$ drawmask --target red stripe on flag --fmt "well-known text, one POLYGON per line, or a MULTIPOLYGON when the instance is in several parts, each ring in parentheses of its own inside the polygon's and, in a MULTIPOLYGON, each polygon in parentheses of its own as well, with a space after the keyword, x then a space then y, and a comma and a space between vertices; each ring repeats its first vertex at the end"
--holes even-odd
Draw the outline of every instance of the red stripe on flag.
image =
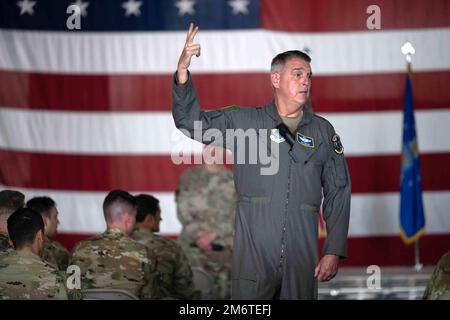
POLYGON ((261 0, 261 22, 262 28, 284 31, 309 32, 352 31, 369 31, 366 22, 371 14, 366 13, 367 8, 372 5, 378 5, 380 9, 381 30, 396 29, 428 28, 445 27, 450 26, 450 3, 446 0, 380 0, 376 1, 370 0, 317 0, 313 1, 307 0, 261 0))
MULTIPOLYGON (((357 156, 347 157, 348 164, 352 183, 352 193, 358 193, 398 192, 400 189, 400 176, 401 160, 400 156, 394 155, 380 155, 378 156, 357 156)), ((450 153, 434 153, 432 154, 420 154, 421 168, 421 173, 423 190, 430 191, 435 191, 450 190, 450 182, 447 182, 450 177, 450 170, 441 171, 441 168, 447 167, 450 162, 450 153)))
MULTIPOLYGON (((88 191, 104 191, 119 188, 131 191, 142 191, 171 192, 175 190, 181 173, 191 165, 176 165, 172 163, 170 156, 147 156, 121 155, 113 156, 51 154, 20 152, 1 150, 0 155, 0 183, 4 185, 27 188, 59 190, 88 191)), ((352 183, 352 193, 399 192, 400 166, 400 156, 385 156, 347 157, 352 183)), ((450 153, 422 154, 421 161, 423 188, 426 191, 450 190, 450 170, 441 170, 447 167, 450 162, 450 153)))
MULTIPOLYGON (((400 236, 391 236, 350 237, 348 240, 348 255, 349 259, 342 261, 342 266, 361 266, 376 265, 385 266, 414 265, 414 245, 407 246, 403 243, 400 236)), ((450 233, 445 234, 426 234, 420 238, 420 258, 422 263, 429 265, 435 265, 441 256, 449 250, 450 246, 450 233)), ((324 240, 320 238, 318 247, 322 248, 324 240)))
MULTIPOLYGON (((87 111, 171 111, 171 75, 76 75, 27 73, 0 71, 0 106, 48 110, 87 111)), ((312 95, 315 110, 319 112, 402 110, 404 89, 404 73, 392 74, 349 75, 335 76, 315 76, 313 80, 312 95)), ((263 105, 273 98, 268 74, 198 74, 193 76, 198 94, 203 107, 209 109, 235 104, 254 106, 263 105)), ((447 86, 450 81, 450 71, 443 72, 416 72, 412 76, 416 109, 441 109, 450 107, 450 91, 447 86)))
POLYGON ((134 156, 128 155, 108 156, 78 155, 35 153, 8 151, 1 150, 0 155, 0 183, 10 186, 41 189, 84 191, 100 191, 116 189, 123 189, 131 191, 141 190, 160 191, 174 191, 181 173, 186 169, 187 165, 173 165, 170 156, 134 156))

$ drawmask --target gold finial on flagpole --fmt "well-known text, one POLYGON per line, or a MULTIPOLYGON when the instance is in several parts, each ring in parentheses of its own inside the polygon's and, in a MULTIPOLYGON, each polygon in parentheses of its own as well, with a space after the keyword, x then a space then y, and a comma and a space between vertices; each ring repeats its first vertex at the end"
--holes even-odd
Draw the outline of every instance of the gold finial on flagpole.
POLYGON ((411 73, 412 71, 412 55, 416 54, 415 53, 415 49, 412 44, 408 41, 406 42, 405 42, 401 48, 401 51, 405 56, 407 64, 407 69, 408 73, 411 73))

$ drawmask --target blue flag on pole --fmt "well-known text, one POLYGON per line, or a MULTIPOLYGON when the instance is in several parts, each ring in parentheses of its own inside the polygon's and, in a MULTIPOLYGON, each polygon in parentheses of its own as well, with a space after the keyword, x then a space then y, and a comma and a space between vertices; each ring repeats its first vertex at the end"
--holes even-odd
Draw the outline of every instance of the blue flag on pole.
POLYGON ((422 186, 420 168, 420 163, 415 123, 414 112, 412 89, 411 83, 409 75, 406 75, 406 82, 404 104, 403 131, 403 138, 401 164, 401 189, 400 212, 400 219, 401 235, 403 240, 407 245, 414 242, 425 232, 425 221, 422 194, 422 186))

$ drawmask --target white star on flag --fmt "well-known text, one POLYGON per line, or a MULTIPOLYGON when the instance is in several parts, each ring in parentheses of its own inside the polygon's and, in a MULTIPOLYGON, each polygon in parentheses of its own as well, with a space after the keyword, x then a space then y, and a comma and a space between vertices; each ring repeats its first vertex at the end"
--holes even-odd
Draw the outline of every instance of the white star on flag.
POLYGON ((174 4, 178 9, 179 10, 178 14, 181 16, 184 16, 185 14, 194 15, 195 13, 194 4, 195 6, 195 1, 193 0, 180 0, 174 4))
POLYGON ((80 8, 81 14, 83 17, 87 16, 87 7, 89 6, 89 2, 84 2, 81 0, 77 0, 76 2, 72 3, 72 5, 76 5, 80 8))
POLYGON ((19 6, 21 11, 20 10, 20 15, 24 15, 26 13, 30 15, 34 15, 34 11, 33 7, 35 6, 36 2, 37 1, 22 0, 24 1, 19 1, 17 2, 17 6, 19 6))
POLYGON ((122 7, 126 10, 125 15, 127 17, 132 15, 137 16, 138 16, 141 14, 140 7, 142 5, 142 1, 128 0, 127 2, 123 2, 122 5, 122 7))
POLYGON ((232 8, 232 12, 234 15, 238 15, 240 13, 244 14, 248 14, 249 12, 248 8, 246 7, 249 5, 250 1, 246 0, 231 0, 233 1, 228 1, 228 3, 232 8))

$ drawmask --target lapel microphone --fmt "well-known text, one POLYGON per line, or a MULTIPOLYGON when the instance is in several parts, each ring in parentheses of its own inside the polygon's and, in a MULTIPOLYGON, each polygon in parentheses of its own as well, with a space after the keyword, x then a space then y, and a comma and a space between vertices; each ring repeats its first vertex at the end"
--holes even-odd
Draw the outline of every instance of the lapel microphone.
POLYGON ((289 129, 284 123, 280 123, 276 128, 281 136, 287 141, 290 146, 291 151, 292 149, 292 148, 295 142, 295 138, 293 134, 291 133, 289 129))
POLYGON ((280 124, 276 126, 276 130, 277 128, 279 133, 286 141, 290 146, 289 154, 290 156, 294 161, 294 162, 298 162, 298 160, 297 158, 292 151, 293 146, 295 142, 295 138, 293 134, 291 133, 289 129, 284 123, 280 123, 280 124))

